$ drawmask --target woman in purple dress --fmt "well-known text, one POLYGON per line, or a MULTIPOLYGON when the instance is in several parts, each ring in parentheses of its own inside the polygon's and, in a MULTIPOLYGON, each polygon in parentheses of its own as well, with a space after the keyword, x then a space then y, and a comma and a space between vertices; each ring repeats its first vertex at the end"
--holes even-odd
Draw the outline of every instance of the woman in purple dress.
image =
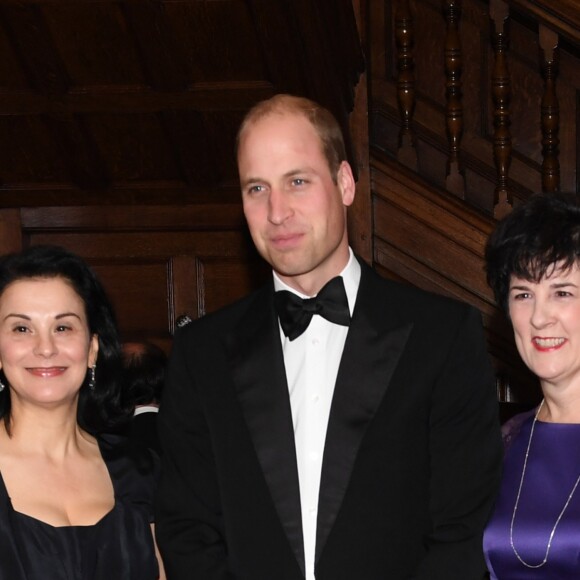
POLYGON ((575 194, 538 194, 516 208, 498 224, 488 243, 486 254, 488 281, 494 291, 497 302, 503 307, 512 322, 517 348, 524 362, 539 378, 544 399, 533 411, 515 417, 504 426, 505 459, 502 487, 484 537, 484 549, 491 578, 498 580, 546 580, 580 578, 580 196, 575 194))

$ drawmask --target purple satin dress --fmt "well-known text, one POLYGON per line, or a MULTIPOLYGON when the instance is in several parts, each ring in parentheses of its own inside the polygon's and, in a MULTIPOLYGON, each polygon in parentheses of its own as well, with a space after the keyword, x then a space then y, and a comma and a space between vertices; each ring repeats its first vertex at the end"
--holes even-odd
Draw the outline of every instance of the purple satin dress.
MULTIPOLYGON (((580 485, 578 486, 555 531, 546 564, 536 569, 528 568, 517 559, 510 544, 510 525, 522 473, 524 461, 535 411, 514 418, 510 423, 511 432, 507 433, 507 443, 502 484, 493 515, 484 533, 484 552, 492 580, 550 580, 580 578, 580 485)), ((543 561, 551 532, 580 474, 580 424, 568 424, 546 423, 538 421, 535 426, 523 485, 513 529, 514 545, 523 560, 529 564, 536 565, 543 561)))

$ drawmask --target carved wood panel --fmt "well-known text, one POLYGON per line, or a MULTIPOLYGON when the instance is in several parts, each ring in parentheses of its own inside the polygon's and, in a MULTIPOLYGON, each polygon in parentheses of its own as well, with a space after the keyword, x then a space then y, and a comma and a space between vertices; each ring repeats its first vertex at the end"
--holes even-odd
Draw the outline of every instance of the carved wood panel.
POLYGON ((123 340, 152 340, 168 351, 177 319, 184 314, 193 319, 233 302, 265 282, 271 274, 267 266, 256 253, 243 224, 241 204, 224 208, 222 214, 190 206, 146 206, 139 208, 124 206, 60 208, 26 208, 22 210, 1 210, 0 217, 2 252, 18 250, 20 245, 55 244, 65 247, 86 259, 102 280, 115 308, 123 340))

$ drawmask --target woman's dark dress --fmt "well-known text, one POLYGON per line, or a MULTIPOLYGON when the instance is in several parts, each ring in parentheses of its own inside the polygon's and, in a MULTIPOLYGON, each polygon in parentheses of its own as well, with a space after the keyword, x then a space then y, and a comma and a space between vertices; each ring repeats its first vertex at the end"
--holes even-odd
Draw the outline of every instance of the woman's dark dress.
POLYGON ((100 450, 109 472, 115 492, 115 506, 96 525, 86 526, 54 527, 34 518, 14 511, 3 480, 0 473, 0 580, 154 580, 158 578, 158 571, 150 525, 153 520, 153 496, 157 479, 158 463, 155 457, 147 451, 129 453, 117 436, 104 436, 99 439, 100 450))

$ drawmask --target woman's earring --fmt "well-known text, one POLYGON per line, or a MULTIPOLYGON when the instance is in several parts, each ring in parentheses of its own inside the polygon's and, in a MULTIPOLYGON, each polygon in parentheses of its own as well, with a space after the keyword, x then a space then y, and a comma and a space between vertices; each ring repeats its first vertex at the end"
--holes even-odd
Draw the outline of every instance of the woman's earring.
POLYGON ((91 391, 94 391, 96 384, 96 379, 95 375, 96 371, 96 364, 95 364, 90 367, 90 377, 89 381, 88 386, 91 391))
POLYGON ((0 392, 1 392, 5 389, 5 385, 4 384, 1 380, 0 378, 0 392))

